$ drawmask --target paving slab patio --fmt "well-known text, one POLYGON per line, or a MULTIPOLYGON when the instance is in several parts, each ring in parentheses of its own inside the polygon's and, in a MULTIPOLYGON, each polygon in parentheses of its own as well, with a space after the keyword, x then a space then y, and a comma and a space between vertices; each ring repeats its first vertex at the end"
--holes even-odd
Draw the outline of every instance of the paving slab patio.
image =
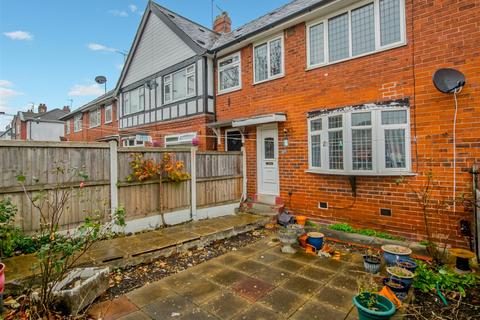
MULTIPOLYGON (((114 267, 119 267, 138 264, 161 256, 165 256, 195 246, 199 246, 211 241, 225 238, 249 231, 262 226, 269 221, 268 217, 249 214, 239 214, 188 223, 124 237, 120 237, 95 243, 79 261, 79 265, 85 266, 94 265, 110 265, 114 267)), ((7 288, 11 284, 33 277, 34 273, 33 267, 38 263, 35 254, 30 254, 4 259, 6 267, 5 271, 7 288)), ((248 256, 248 250, 243 254, 248 256)))
POLYGON ((356 315, 352 302, 352 298, 356 290, 356 281, 362 260, 351 254, 346 255, 337 260, 298 253, 291 255, 281 253, 279 243, 272 238, 266 238, 255 244, 213 259, 169 277, 131 292, 125 296, 136 308, 128 315, 123 314, 119 319, 191 319, 233 319, 237 320, 262 319, 354 319, 356 315))

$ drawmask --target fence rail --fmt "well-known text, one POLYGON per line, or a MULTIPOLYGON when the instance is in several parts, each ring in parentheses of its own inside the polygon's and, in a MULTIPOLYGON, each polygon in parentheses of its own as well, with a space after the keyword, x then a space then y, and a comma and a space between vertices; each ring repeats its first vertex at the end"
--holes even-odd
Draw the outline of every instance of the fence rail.
POLYGON ((188 209, 194 219, 197 206, 201 208, 239 201, 243 190, 243 160, 241 152, 198 152, 192 148, 119 148, 113 143, 30 142, 20 141, 0 141, 0 199, 9 198, 18 206, 19 212, 16 222, 27 233, 39 228, 40 219, 37 210, 33 208, 24 190, 32 197, 40 191, 44 191, 51 197, 59 183, 64 188, 71 188, 76 196, 69 201, 61 223, 63 230, 77 227, 87 216, 102 215, 108 221, 112 207, 123 206, 127 214, 127 221, 135 220, 188 209), (160 179, 137 182, 127 182, 127 176, 131 173, 130 162, 132 153, 141 153, 144 157, 159 162, 166 152, 173 154, 175 159, 184 162, 185 170, 192 178, 178 183, 163 181, 160 189, 160 179), (89 178, 80 189, 81 176, 57 175, 53 173, 57 167, 61 167, 85 172, 89 178), (17 180, 19 174, 25 177, 24 189, 17 180))

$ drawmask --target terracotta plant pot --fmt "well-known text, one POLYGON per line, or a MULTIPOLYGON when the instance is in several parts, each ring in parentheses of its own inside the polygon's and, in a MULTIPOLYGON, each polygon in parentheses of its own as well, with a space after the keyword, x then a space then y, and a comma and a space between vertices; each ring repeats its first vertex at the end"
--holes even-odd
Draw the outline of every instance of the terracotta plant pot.
POLYGON ((305 225, 307 218, 306 216, 302 216, 300 215, 295 217, 297 222, 297 224, 304 226, 305 226, 305 225))
POLYGON ((307 244, 307 240, 308 238, 307 234, 302 234, 304 235, 299 236, 298 241, 299 239, 299 243, 301 247, 305 248, 307 244))

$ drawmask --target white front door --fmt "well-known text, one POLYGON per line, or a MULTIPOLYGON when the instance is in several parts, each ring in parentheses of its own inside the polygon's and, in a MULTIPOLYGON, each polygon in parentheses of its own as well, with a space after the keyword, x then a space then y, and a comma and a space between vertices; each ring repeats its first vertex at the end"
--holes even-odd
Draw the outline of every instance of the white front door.
POLYGON ((277 123, 257 127, 257 168, 258 194, 279 195, 279 181, 278 158, 278 134, 277 123))

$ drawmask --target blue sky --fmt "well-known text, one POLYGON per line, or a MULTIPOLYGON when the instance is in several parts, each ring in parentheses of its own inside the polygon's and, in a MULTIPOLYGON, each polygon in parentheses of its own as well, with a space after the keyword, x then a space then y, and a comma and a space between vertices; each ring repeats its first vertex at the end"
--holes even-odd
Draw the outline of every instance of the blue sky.
MULTIPOLYGON (((46 103, 50 109, 70 104, 72 98, 74 110, 102 93, 104 89, 95 84, 94 79, 96 75, 104 75, 108 78, 107 89, 113 89, 123 66, 123 56, 114 50, 128 51, 146 6, 148 0, 0 0, 0 111, 13 114, 21 110, 25 110, 32 104, 46 103)), ((290 1, 288 0, 216 0, 216 4, 230 14, 234 28, 239 26, 290 1)), ((211 27, 211 0, 157 0, 158 3, 207 27, 211 27)), ((11 118, 0 114, 0 131, 11 118)), ((216 7, 215 14, 220 13, 216 7)))

